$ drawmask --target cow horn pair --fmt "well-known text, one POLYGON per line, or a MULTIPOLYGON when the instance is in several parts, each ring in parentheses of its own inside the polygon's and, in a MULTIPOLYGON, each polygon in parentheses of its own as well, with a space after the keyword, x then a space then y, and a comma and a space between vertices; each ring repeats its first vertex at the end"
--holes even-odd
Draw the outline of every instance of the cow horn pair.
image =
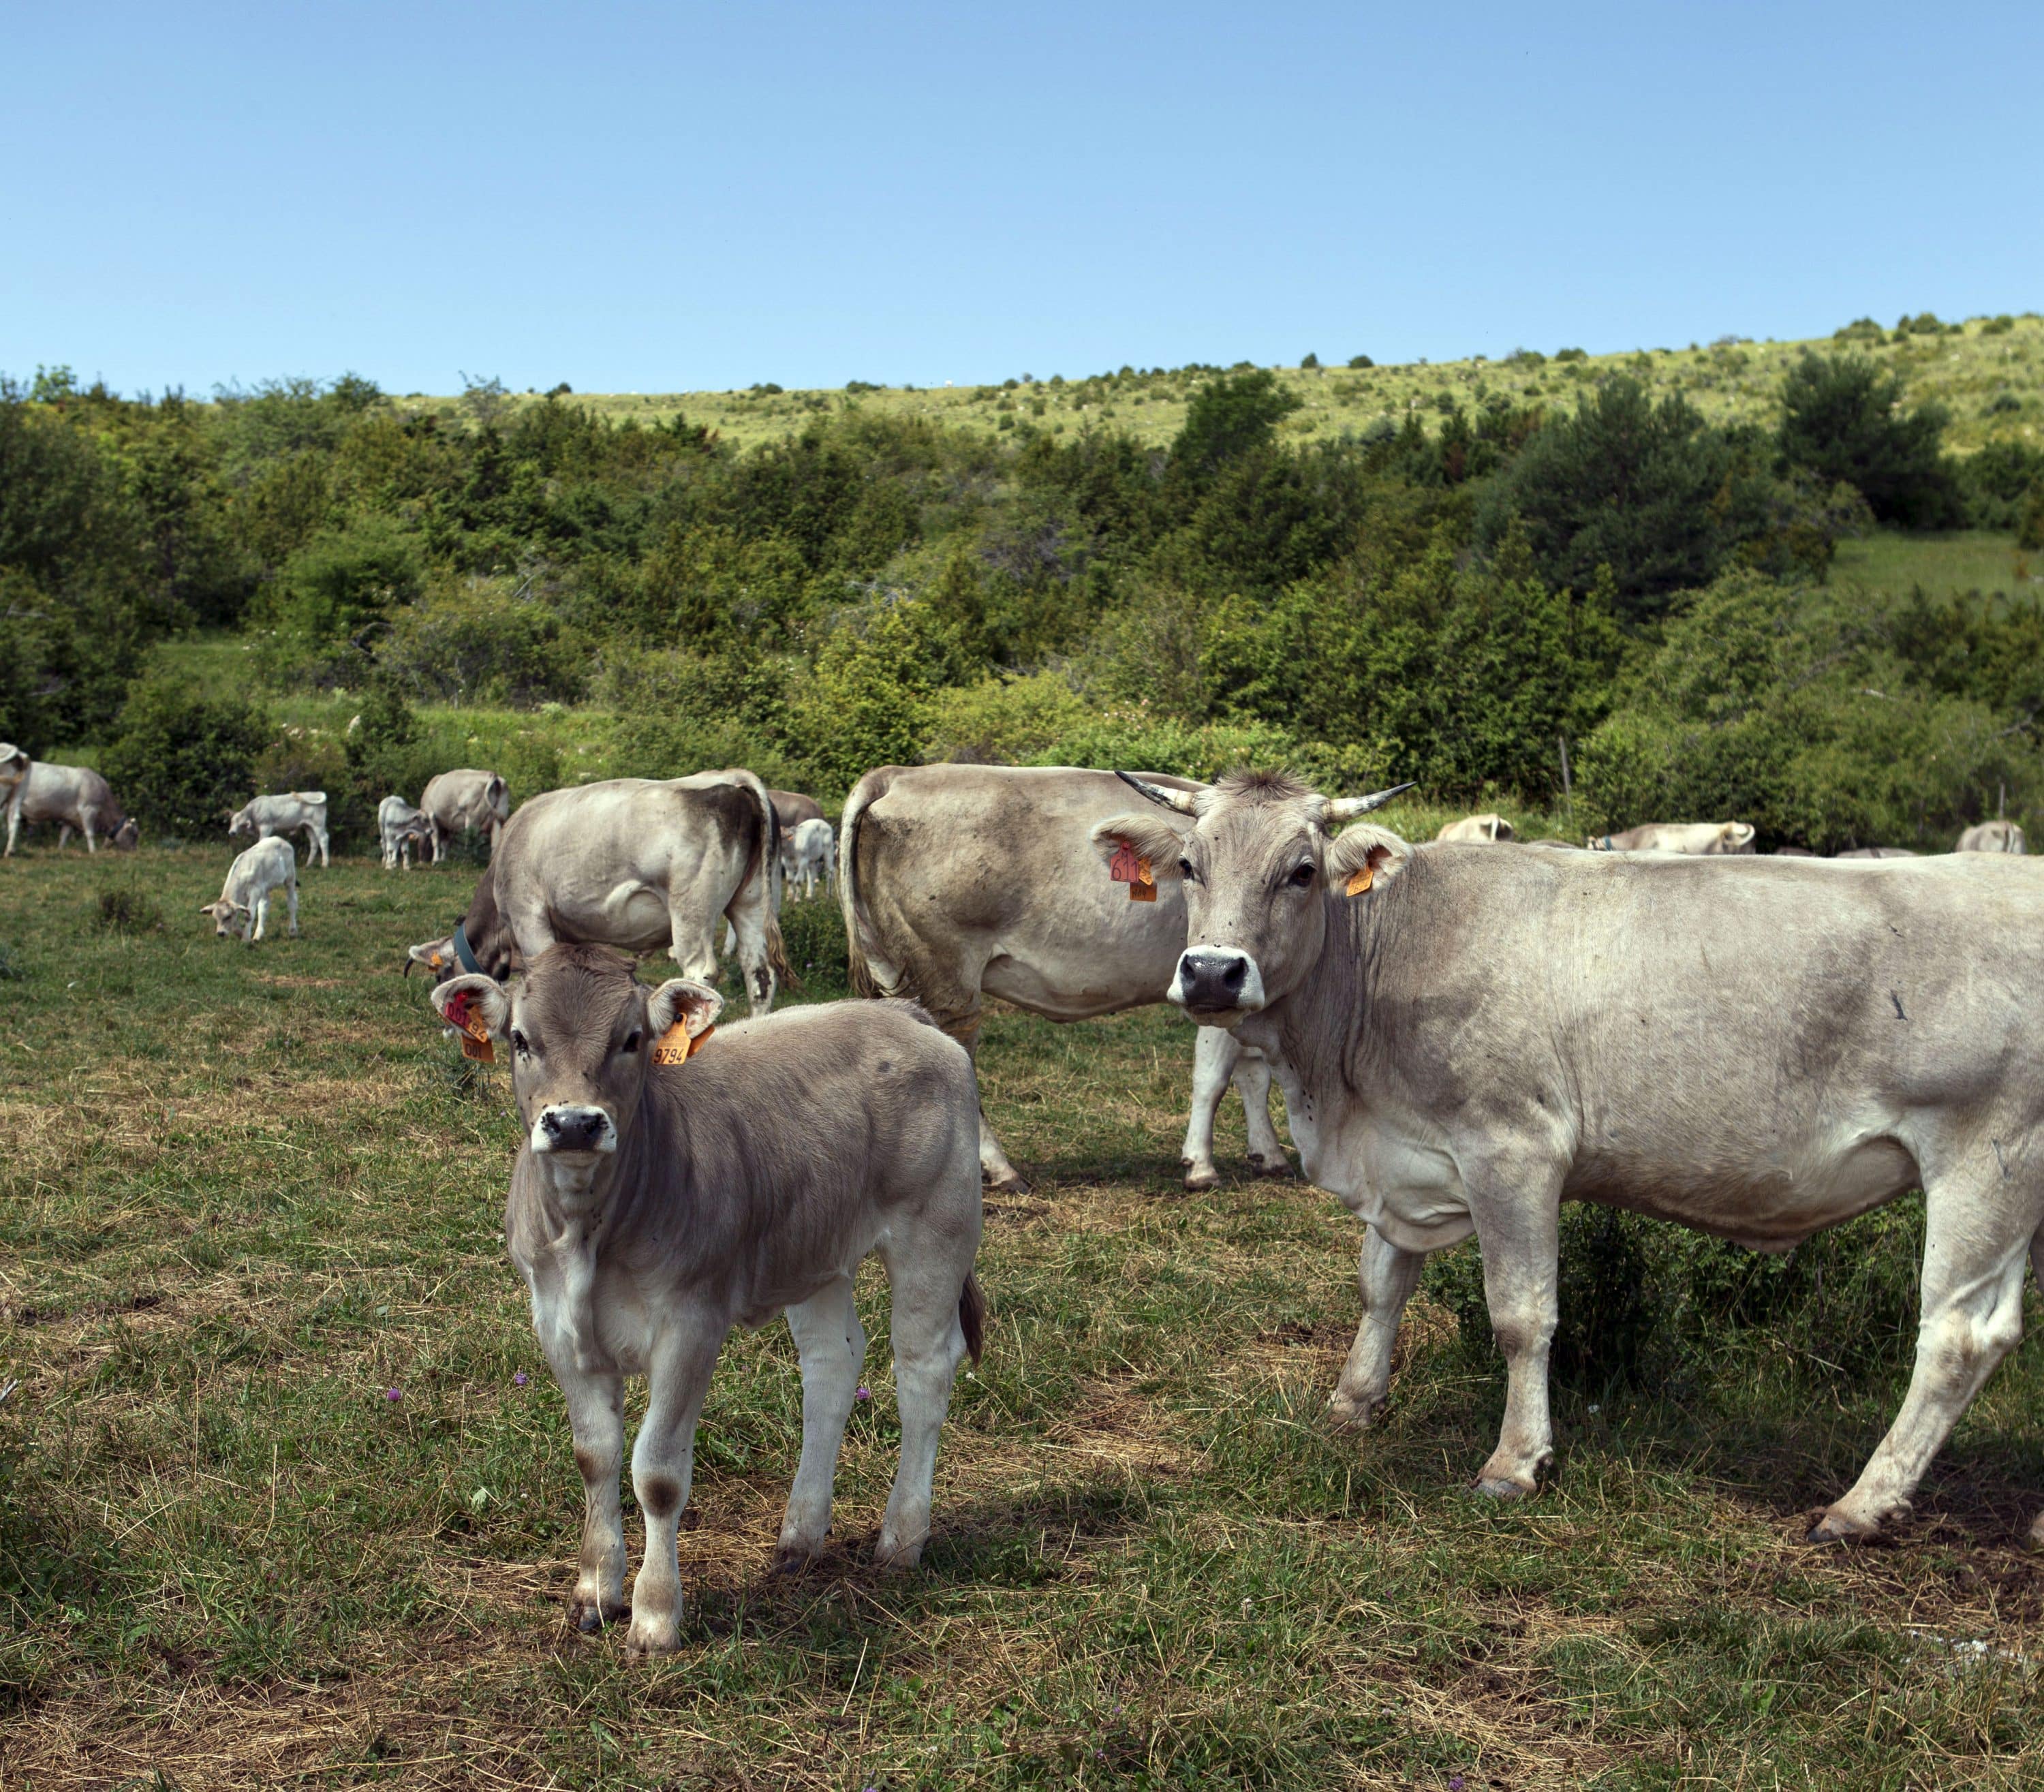
MULTIPOLYGON (((1376 809, 1415 786, 1409 782, 1362 797, 1327 799, 1325 817, 1329 822, 1346 822, 1376 809)), ((1151 802, 1186 814, 1195 814, 1198 792, 1170 790, 1145 782, 1125 771, 1117 771, 1116 775, 1151 802)))

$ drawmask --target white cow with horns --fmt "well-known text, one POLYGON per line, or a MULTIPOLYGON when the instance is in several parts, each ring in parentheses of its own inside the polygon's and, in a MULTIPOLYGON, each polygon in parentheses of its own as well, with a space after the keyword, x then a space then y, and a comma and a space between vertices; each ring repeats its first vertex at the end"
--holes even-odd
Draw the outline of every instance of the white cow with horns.
POLYGON ((1369 1224, 1360 1271, 1364 1317, 1333 1397, 1337 1415, 1364 1424, 1386 1398, 1398 1321, 1427 1253, 1475 1235, 1509 1386, 1501 1436, 1477 1485, 1499 1498, 1531 1493, 1552 1454, 1546 1359, 1557 1319, 1558 1213, 1563 1199, 1585 1199, 1673 1220, 1773 1252, 1920 1186, 1927 1229, 1915 1367, 1902 1409, 1853 1487, 1824 1513, 1812 1541, 1873 1536, 1900 1515, 1956 1420, 2020 1334, 2025 1256, 2044 1271, 2044 880, 2008 856, 1978 854, 1854 863, 1750 856, 1550 853, 1408 842, 1369 824, 1336 834, 1334 823, 1377 799, 1343 806, 1280 775, 1241 775, 1192 794, 1130 779, 1150 805, 1093 830, 1102 858, 1131 847, 1184 886, 1188 935, 1168 993, 1195 1018, 1263 1052, 1281 1085, 1306 1172, 1369 1224))

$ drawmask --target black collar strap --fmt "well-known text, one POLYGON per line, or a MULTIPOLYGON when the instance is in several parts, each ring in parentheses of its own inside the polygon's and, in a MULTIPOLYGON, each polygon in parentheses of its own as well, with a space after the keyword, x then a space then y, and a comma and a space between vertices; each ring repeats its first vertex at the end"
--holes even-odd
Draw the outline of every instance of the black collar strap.
POLYGON ((456 959, 467 973, 478 975, 483 974, 465 931, 465 924, 458 924, 451 940, 456 959))

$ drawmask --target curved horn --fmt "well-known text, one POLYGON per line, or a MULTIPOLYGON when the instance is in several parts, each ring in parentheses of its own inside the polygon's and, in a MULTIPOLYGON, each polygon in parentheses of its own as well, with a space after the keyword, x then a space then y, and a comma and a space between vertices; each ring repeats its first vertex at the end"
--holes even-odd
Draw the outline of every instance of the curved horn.
POLYGON ((1325 818, 1330 821, 1342 822, 1354 820, 1383 806, 1404 792, 1415 787, 1414 783, 1408 782, 1366 796, 1328 799, 1325 818))
POLYGON ((1115 775, 1149 801, 1188 815, 1194 814, 1196 793, 1170 790, 1145 782, 1125 771, 1117 770, 1115 775))

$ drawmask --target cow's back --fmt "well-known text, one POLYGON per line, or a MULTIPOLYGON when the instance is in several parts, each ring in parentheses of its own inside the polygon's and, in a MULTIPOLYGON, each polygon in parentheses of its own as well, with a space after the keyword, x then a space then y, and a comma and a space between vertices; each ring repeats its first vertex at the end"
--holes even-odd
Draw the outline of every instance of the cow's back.
MULTIPOLYGON (((1081 768, 1016 768, 943 764, 869 772, 848 801, 840 844, 841 883, 853 953, 863 953, 887 991, 917 999, 948 1025, 978 1009, 982 987, 1020 1006, 1064 1019, 1103 1013, 1161 999, 1185 936, 1185 909, 1176 880, 1158 879, 1155 902, 1131 902, 1129 888, 1103 878, 1089 834, 1096 823, 1141 806, 1141 798, 1112 773, 1081 768)), ((1169 788, 1198 788, 1192 781, 1148 772, 1141 775, 1169 788)))
POLYGON ((110 787, 102 775, 90 768, 34 761, 25 778, 21 800, 21 817, 25 823, 68 822, 81 827, 88 813, 95 818, 113 805, 110 787))

